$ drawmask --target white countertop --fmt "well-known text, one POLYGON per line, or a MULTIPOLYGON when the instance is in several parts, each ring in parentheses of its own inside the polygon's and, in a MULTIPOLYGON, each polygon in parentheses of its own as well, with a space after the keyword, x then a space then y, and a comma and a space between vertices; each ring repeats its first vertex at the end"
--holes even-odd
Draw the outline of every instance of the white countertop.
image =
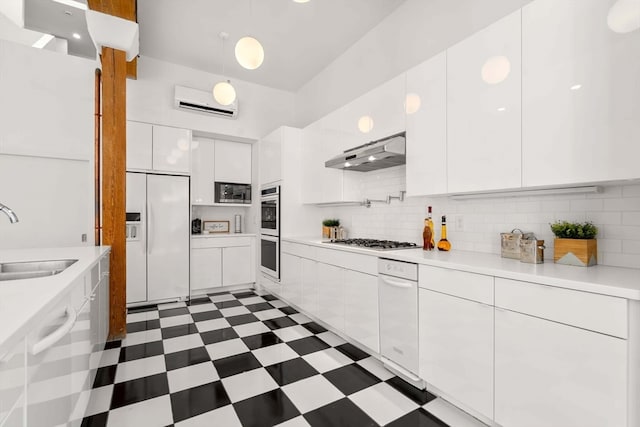
POLYGON ((97 263, 101 256, 110 250, 110 246, 87 246, 83 247, 49 248, 0 250, 0 263, 9 262, 52 260, 63 259, 77 259, 78 261, 57 275, 38 278, 7 281, 0 281, 0 355, 5 351, 5 345, 9 348, 16 341, 27 334, 29 330, 35 326, 41 316, 45 315, 48 309, 62 298, 77 278, 82 276, 97 263))
POLYGON ((254 237, 257 235, 253 233, 216 233, 214 234, 192 234, 191 237, 192 239, 207 238, 212 238, 233 237, 254 237))
POLYGON ((453 250, 449 252, 425 251, 420 248, 382 251, 327 243, 318 238, 288 237, 282 241, 312 245, 328 249, 342 250, 385 258, 488 275, 510 279, 525 281, 636 300, 640 300, 640 269, 603 266, 582 267, 561 265, 550 262, 539 264, 522 263, 518 260, 501 257, 495 254, 453 250))

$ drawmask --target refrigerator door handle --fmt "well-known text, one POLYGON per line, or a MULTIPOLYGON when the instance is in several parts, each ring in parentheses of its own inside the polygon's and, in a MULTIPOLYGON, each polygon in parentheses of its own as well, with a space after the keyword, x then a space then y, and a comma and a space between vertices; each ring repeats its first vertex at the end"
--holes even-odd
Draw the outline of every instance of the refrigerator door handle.
POLYGON ((153 241, 153 229, 152 231, 153 226, 152 215, 151 203, 147 200, 147 222, 148 226, 147 237, 147 252, 149 255, 152 253, 153 241))

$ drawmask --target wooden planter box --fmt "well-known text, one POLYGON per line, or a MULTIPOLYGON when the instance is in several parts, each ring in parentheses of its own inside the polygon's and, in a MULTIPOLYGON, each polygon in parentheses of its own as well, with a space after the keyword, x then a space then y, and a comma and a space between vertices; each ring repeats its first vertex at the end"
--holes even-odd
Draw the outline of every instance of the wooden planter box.
POLYGON ((554 262, 560 264, 580 266, 589 266, 597 264, 597 239, 572 239, 556 238, 554 241, 554 262))

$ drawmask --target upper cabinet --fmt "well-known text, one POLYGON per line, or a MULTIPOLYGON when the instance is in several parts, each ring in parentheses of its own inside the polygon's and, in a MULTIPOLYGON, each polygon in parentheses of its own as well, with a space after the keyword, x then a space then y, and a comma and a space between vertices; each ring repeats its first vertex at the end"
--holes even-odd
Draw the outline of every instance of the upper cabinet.
POLYGON ((147 123, 128 121, 126 132, 126 157, 127 169, 133 169, 152 170, 152 125, 147 123))
MULTIPOLYGON (((447 146, 448 192, 452 193, 517 188, 521 187, 521 14, 518 10, 447 50, 447 146)), ((549 21, 543 19, 545 26, 549 21)))
POLYGON ((191 134, 190 130, 130 121, 127 121, 127 149, 127 170, 137 170, 167 172, 182 174, 190 174, 190 156, 191 134))
POLYGON ((279 128, 260 140, 259 145, 259 167, 260 185, 276 182, 282 179, 282 165, 281 161, 282 145, 282 128, 279 128))
POLYGON ((153 136, 153 169, 156 170, 189 174, 190 170, 190 153, 191 131, 189 130, 163 126, 154 125, 152 130, 153 136))
POLYGON ((191 200, 192 204, 212 205, 215 201, 215 194, 214 183, 215 179, 214 170, 214 163, 215 143, 213 139, 197 137, 194 137, 191 146, 191 157, 192 161, 191 170, 191 200))
POLYGON ((636 159, 640 154, 640 55, 640 30, 624 33, 617 33, 615 10, 609 15, 613 1, 593 0, 537 0, 522 8, 522 22, 523 186, 556 185, 638 178, 640 174, 636 159))
POLYGON ((447 122, 446 111, 447 101, 446 64, 446 51, 441 53, 408 71, 406 75, 406 91, 405 102, 406 124, 406 188, 408 196, 443 194, 447 192, 447 164, 445 160, 447 156, 447 122))
POLYGON ((249 184, 251 183, 251 174, 252 170, 251 155, 252 148, 250 144, 219 140, 215 140, 215 153, 214 157, 215 161, 215 181, 223 182, 249 184))

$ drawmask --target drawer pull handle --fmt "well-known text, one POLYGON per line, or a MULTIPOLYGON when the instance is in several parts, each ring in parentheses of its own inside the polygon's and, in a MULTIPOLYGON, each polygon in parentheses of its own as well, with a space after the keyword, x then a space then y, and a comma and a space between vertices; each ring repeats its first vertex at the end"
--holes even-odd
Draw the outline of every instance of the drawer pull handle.
POLYGON ((67 306, 66 309, 67 320, 56 330, 33 345, 30 352, 34 356, 51 347, 72 329, 76 322, 77 318, 77 311, 71 306, 67 306))

